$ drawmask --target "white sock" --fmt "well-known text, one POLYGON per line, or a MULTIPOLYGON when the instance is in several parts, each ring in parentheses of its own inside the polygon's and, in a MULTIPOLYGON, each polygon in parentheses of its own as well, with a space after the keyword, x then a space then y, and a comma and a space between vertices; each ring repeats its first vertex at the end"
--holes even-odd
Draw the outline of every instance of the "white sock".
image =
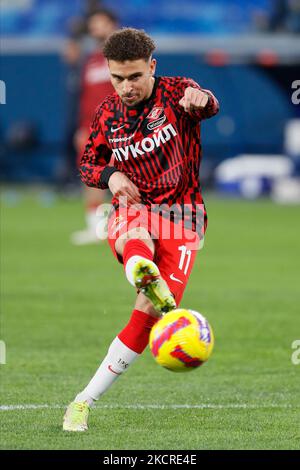
POLYGON ((86 401, 90 406, 93 405, 94 401, 99 399, 99 398, 115 381, 129 366, 140 355, 127 347, 118 337, 116 337, 109 348, 108 353, 93 377, 85 389, 75 397, 75 402, 81 402, 86 401))
POLYGON ((133 255, 135 256, 130 257, 127 262, 125 268, 126 277, 131 285, 135 286, 134 280, 133 277, 133 271, 135 264, 142 260, 147 260, 147 262, 152 264, 154 270, 159 272, 159 270, 156 264, 152 261, 150 261, 150 260, 138 255, 133 255))

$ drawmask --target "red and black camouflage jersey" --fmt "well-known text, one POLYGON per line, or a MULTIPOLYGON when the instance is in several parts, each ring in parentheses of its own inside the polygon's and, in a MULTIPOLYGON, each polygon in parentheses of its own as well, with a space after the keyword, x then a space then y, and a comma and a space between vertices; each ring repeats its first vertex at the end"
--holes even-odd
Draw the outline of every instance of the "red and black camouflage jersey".
MULTIPOLYGON (((123 104, 119 96, 115 93, 107 97, 96 110, 96 115, 92 124, 90 136, 80 163, 81 180, 88 186, 104 189, 108 187, 108 179, 114 171, 122 171, 138 187, 144 204, 149 208, 153 205, 190 205, 203 204, 200 187, 199 174, 202 155, 199 122, 216 114, 219 108, 218 101, 209 90, 204 90, 192 79, 181 77, 156 77, 153 91, 150 97, 135 107, 130 107, 123 104), (188 113, 178 104, 188 86, 205 91, 209 97, 207 105, 203 108, 194 112, 188 113), (113 154, 113 167, 110 161, 113 154)), ((113 197, 113 205, 117 205, 118 201, 113 197)))

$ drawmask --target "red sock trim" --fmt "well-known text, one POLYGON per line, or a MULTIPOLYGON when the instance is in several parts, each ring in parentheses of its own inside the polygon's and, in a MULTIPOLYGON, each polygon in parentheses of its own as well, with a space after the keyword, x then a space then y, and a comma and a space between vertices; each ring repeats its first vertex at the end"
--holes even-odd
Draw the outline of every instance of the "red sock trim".
POLYGON ((153 254, 149 247, 141 240, 139 239, 132 239, 126 242, 123 253, 123 260, 124 266, 125 268, 127 261, 133 256, 137 256, 135 255, 141 256, 148 259, 152 261, 153 259, 153 254))
POLYGON ((141 311, 137 310, 133 310, 131 317, 128 323, 124 329, 119 333, 118 338, 129 348, 140 355, 143 352, 147 345, 149 341, 150 332, 153 326, 158 320, 158 318, 153 317, 141 311))

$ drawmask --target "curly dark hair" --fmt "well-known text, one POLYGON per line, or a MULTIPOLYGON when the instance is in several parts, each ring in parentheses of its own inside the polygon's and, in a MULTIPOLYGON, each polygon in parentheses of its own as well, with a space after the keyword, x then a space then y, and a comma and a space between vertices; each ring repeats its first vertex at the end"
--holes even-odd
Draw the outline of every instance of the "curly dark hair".
POLYGON ((128 60, 134 60, 143 59, 146 61, 150 58, 155 48, 155 44, 151 37, 146 34, 144 30, 140 30, 132 28, 123 28, 116 31, 109 36, 105 42, 103 49, 104 56, 109 60, 113 60, 121 62, 128 60))

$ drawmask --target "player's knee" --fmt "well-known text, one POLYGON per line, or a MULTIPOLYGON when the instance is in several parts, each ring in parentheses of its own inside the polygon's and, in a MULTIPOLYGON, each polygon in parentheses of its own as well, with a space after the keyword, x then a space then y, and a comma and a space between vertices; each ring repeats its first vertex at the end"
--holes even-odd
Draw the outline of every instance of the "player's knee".
POLYGON ((149 233, 145 228, 141 227, 137 227, 137 228, 132 229, 127 232, 123 234, 116 240, 115 247, 117 253, 121 255, 123 254, 123 251, 126 243, 130 240, 137 239, 142 241, 148 246, 150 250, 154 253, 155 249, 153 241, 149 233))

